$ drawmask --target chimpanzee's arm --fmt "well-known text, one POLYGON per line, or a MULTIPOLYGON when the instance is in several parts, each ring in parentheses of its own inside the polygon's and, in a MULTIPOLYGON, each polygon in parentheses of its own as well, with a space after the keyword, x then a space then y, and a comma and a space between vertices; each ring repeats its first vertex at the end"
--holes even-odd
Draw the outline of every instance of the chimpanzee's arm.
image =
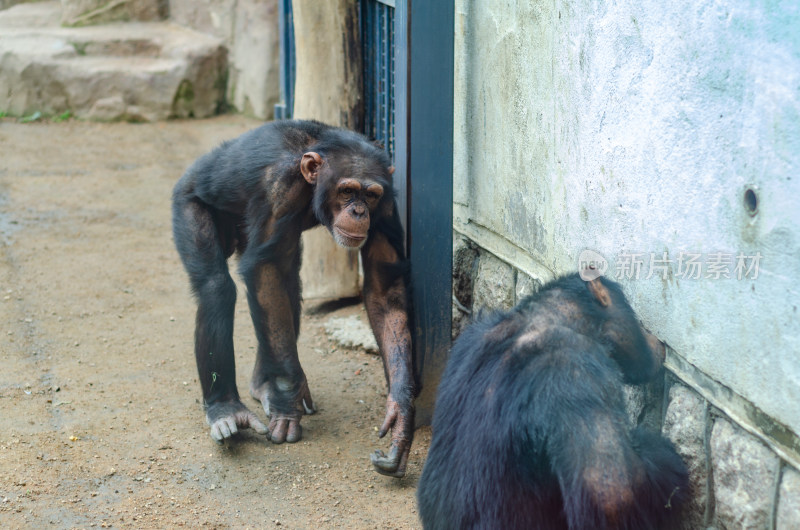
POLYGON ((401 230, 396 216, 383 216, 362 252, 365 279, 364 286, 364 300, 370 322, 381 352, 388 384, 387 412, 379 433, 382 438, 391 428, 392 434, 391 448, 388 456, 378 449, 371 457, 375 470, 382 474, 397 477, 404 476, 409 452, 413 438, 415 387, 413 369, 411 336, 409 328, 409 302, 406 288, 407 266, 401 250, 392 234, 381 228, 388 226, 392 231, 401 230))

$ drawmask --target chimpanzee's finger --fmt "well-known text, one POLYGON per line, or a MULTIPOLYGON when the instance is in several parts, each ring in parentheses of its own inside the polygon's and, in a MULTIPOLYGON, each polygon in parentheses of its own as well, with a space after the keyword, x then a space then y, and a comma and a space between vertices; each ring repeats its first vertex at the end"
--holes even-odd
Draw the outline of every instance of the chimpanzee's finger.
POLYGON ((253 413, 249 413, 246 418, 244 426, 248 426, 254 430, 259 434, 265 434, 270 433, 266 425, 258 419, 258 417, 253 413))
POLYGON ((216 423, 211 425, 210 430, 210 434, 212 438, 216 442, 220 444, 223 442, 224 437, 219 427, 218 423, 216 423))
POLYGON ((285 442, 288 428, 288 420, 284 418, 273 418, 270 422, 270 430, 271 434, 270 437, 272 442, 278 444, 285 442))
POLYGON ((237 419, 229 417, 224 419, 224 423, 227 428, 228 434, 226 437, 230 437, 238 433, 237 419))
POLYGON ((392 410, 388 410, 383 423, 379 430, 378 434, 379 438, 383 438, 396 422, 398 416, 396 412, 392 410))
POLYGON ((228 420, 231 418, 225 417, 214 422, 211 426, 211 436, 217 443, 222 443, 224 439, 231 437, 231 433, 228 420))
POLYGON ((299 420, 288 420, 288 426, 286 436, 286 441, 289 443, 294 443, 298 441, 302 438, 302 428, 300 424, 299 420))
POLYGON ((293 443, 299 441, 302 437, 302 430, 299 418, 287 416, 282 416, 274 415, 270 420, 269 429, 271 433, 270 438, 273 443, 279 444, 285 442, 293 443))

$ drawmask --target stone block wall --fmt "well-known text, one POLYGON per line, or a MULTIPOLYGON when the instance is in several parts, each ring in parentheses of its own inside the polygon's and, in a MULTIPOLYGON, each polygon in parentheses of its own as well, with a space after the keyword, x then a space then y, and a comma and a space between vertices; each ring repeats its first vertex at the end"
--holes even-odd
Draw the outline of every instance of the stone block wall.
MULTIPOLYGON (((800 528, 800 460, 795 450, 796 435, 770 437, 770 431, 786 434, 783 426, 770 424, 762 415, 738 412, 750 408, 730 406, 730 390, 697 372, 690 377, 683 375, 688 369, 669 348, 663 376, 645 386, 625 388, 630 426, 643 426, 654 431, 659 431, 672 441, 689 469, 692 492, 692 501, 683 525, 686 530, 711 529, 716 530, 761 529, 791 530, 800 528)), ((502 310, 510 308, 526 296, 537 291, 546 280, 533 277, 503 261, 468 238, 456 232, 454 236, 453 261, 453 337, 457 336, 481 310, 502 310)))

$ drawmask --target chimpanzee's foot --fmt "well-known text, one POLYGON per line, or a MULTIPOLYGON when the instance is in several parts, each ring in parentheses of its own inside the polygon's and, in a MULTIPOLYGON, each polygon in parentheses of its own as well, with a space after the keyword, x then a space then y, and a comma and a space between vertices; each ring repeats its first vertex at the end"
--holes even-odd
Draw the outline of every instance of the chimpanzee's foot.
POLYGON ((268 429, 270 438, 273 443, 279 444, 285 442, 293 443, 299 441, 302 437, 302 429, 300 425, 300 419, 303 414, 314 414, 316 410, 305 379, 300 386, 300 391, 294 396, 288 396, 284 394, 290 385, 282 381, 279 377, 275 384, 275 396, 271 401, 277 403, 288 402, 292 412, 280 412, 276 410, 270 410, 269 385, 265 383, 259 386, 250 385, 250 393, 253 398, 260 401, 266 413, 270 416, 270 420, 268 429))
POLYGON ((259 434, 266 434, 269 432, 266 426, 259 420, 257 416, 238 400, 215 403, 206 407, 206 420, 210 427, 210 433, 212 438, 220 444, 225 439, 229 438, 238 433, 239 429, 248 428, 252 428, 259 434))

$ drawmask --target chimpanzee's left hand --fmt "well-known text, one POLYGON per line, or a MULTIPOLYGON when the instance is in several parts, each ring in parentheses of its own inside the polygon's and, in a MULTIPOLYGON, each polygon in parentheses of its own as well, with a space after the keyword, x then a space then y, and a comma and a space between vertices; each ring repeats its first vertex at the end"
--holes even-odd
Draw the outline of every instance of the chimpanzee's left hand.
POLYGON ((371 456, 372 463, 376 471, 381 474, 398 478, 404 477, 410 448, 413 440, 414 426, 414 403, 403 406, 395 401, 391 395, 387 399, 387 410, 385 418, 379 432, 379 437, 383 438, 391 428, 392 434, 391 444, 388 457, 382 450, 376 450, 371 456))

